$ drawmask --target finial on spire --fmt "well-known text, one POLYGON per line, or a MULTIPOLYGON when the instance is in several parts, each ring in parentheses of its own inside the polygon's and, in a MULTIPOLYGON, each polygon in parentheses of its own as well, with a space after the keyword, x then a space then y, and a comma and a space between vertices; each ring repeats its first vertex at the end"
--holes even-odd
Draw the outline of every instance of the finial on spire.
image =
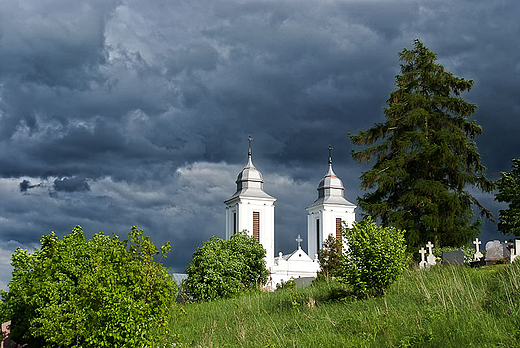
POLYGON ((247 139, 249 142, 248 156, 251 157, 252 153, 251 144, 253 139, 250 134, 247 139))
POLYGON ((331 153, 332 149, 333 149, 329 143, 328 149, 329 153, 329 157, 328 162, 330 164, 332 164, 332 160, 331 153))

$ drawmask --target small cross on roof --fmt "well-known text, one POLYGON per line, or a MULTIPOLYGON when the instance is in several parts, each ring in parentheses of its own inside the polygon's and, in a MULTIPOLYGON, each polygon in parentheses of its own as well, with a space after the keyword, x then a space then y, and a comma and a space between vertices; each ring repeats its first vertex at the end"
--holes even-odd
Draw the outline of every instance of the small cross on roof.
POLYGON ((249 142, 248 156, 249 154, 250 156, 252 152, 251 149, 251 144, 253 139, 250 134, 247 139, 249 142))
POLYGON ((302 248, 301 247, 301 243, 303 240, 300 235, 300 233, 297 238, 296 239, 296 240, 298 244, 298 249, 302 248))

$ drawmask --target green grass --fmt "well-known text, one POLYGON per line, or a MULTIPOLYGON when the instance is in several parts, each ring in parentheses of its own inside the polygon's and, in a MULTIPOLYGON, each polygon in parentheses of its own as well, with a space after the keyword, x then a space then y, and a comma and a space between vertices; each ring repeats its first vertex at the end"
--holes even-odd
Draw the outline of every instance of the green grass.
POLYGON ((520 265, 502 265, 475 269, 464 267, 447 267, 439 266, 423 271, 411 269, 391 287, 384 297, 356 300, 348 296, 348 290, 335 282, 323 282, 309 288, 278 291, 274 293, 247 293, 233 299, 191 304, 177 307, 172 315, 169 329, 170 333, 164 342, 158 342, 158 347, 376 347, 520 347, 520 265))

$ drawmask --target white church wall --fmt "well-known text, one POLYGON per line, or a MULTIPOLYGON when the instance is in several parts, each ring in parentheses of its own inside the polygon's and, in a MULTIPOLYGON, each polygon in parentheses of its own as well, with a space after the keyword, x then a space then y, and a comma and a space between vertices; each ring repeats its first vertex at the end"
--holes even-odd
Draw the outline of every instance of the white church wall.
POLYGON ((270 268, 273 264, 274 252, 274 205, 272 200, 250 199, 244 197, 240 197, 235 201, 229 203, 226 209, 226 238, 230 238, 235 233, 234 228, 235 224, 234 221, 236 212, 236 223, 237 231, 247 230, 248 235, 253 236, 253 212, 259 212, 259 241, 266 250, 266 266, 270 268))
POLYGON ((319 247, 318 242, 318 238, 321 242, 322 238, 322 226, 321 222, 322 218, 319 211, 308 212, 307 218, 308 222, 307 226, 308 228, 308 232, 307 236, 308 246, 307 250, 308 254, 314 256, 317 252, 319 247), (318 226, 317 221, 320 220, 320 231, 316 231, 316 227, 318 226), (319 237, 316 236, 319 234, 319 237))
POLYGON ((319 269, 319 264, 317 259, 312 259, 300 247, 290 255, 282 255, 279 252, 279 256, 274 259, 274 263, 271 269, 270 282, 270 287, 274 290, 278 285, 291 279, 306 278, 310 277, 315 278, 319 269))
POLYGON ((355 220, 355 216, 354 207, 347 207, 340 205, 321 205, 308 209, 308 232, 307 236, 308 244, 308 255, 315 255, 322 246, 324 241, 331 235, 336 236, 336 219, 339 218, 350 228, 355 220), (318 218, 320 221, 319 228, 320 226, 319 237, 320 242, 317 246, 317 234, 316 227, 318 218))

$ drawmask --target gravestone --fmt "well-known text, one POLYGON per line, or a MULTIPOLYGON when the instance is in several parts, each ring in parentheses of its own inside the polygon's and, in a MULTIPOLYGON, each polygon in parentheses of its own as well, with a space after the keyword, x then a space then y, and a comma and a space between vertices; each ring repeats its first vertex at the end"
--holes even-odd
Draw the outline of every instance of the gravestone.
POLYGON ((445 264, 462 265, 464 262, 464 252, 461 250, 456 250, 454 251, 450 251, 442 252, 442 263, 445 264))
POLYGON ((425 258, 426 250, 422 247, 419 251, 419 252, 421 255, 421 260, 419 264, 419 268, 422 269, 426 268, 427 264, 427 261, 426 263, 425 258))
POLYGON ((486 245, 486 255, 485 260, 487 265, 505 262, 509 261, 510 253, 505 244, 502 244, 498 239, 493 241, 489 241, 486 245))
POLYGON ((518 257, 520 254, 520 241, 519 239, 515 239, 514 250, 511 251, 510 260, 511 263, 513 263, 517 256, 518 257))
POLYGON ((432 241, 429 241, 426 246, 428 249, 429 255, 428 253, 427 260, 428 266, 435 265, 436 265, 435 257, 433 254, 432 250, 434 246, 431 242, 432 241))
POLYGON ((476 240, 472 243, 475 244, 476 250, 475 254, 474 255, 473 261, 480 261, 480 260, 483 256, 483 254, 479 251, 481 242, 477 237, 476 240))
POLYGON ((312 285, 312 282, 316 279, 313 277, 301 277, 294 279, 297 288, 307 287, 312 285))

